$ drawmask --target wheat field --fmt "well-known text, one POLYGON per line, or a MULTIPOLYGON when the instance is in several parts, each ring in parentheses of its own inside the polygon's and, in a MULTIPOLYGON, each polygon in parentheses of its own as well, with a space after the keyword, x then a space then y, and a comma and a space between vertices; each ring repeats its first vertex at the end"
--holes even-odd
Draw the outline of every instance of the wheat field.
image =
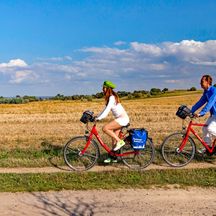
MULTIPOLYGON (((104 100, 91 101, 93 102, 83 101, 48 101, 34 102, 26 104, 0 105, 0 149, 27 148, 39 149, 44 141, 56 145, 63 145, 70 138, 77 135, 83 135, 86 126, 79 121, 83 111, 87 110, 91 110, 98 114, 104 107, 104 100)), ((199 93, 194 95, 176 96, 170 97, 129 100, 122 100, 122 103, 128 113, 130 119, 131 127, 145 127, 149 132, 149 136, 152 137, 155 145, 160 145, 165 136, 173 132, 181 129, 182 123, 181 119, 180 119, 174 115, 179 105, 184 104, 188 105, 189 107, 199 99, 201 95, 199 93)), ((104 124, 112 119, 112 115, 110 114, 107 119, 98 123, 98 128, 101 133, 103 139, 107 142, 109 142, 108 137, 102 133, 101 128, 104 124)), ((207 118, 203 118, 198 121, 203 122, 207 118)))

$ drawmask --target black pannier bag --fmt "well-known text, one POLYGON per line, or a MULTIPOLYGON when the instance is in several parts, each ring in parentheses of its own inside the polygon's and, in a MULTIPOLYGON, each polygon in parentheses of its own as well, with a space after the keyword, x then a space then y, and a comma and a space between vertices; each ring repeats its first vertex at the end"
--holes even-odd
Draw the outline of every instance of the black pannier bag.
POLYGON ((93 122, 94 120, 94 115, 93 117, 94 114, 95 113, 89 110, 86 110, 88 111, 83 112, 83 114, 80 120, 82 123, 87 124, 89 122, 93 122))
POLYGON ((184 119, 188 116, 191 116, 192 114, 190 109, 185 105, 181 105, 178 109, 176 113, 176 115, 182 119, 184 119))

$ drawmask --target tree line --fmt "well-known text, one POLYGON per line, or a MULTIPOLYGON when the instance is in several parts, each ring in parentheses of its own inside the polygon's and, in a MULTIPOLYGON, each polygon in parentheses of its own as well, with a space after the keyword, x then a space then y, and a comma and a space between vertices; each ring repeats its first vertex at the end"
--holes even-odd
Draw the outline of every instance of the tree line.
MULTIPOLYGON (((66 96, 62 94, 57 94, 56 96, 52 97, 44 97, 28 96, 26 95, 22 97, 20 95, 16 95, 16 97, 9 98, 1 96, 0 97, 0 104, 20 104, 32 102, 36 101, 51 100, 74 100, 91 101, 94 99, 99 99, 104 97, 103 92, 100 92, 95 94, 89 95, 82 95, 84 94, 78 95, 66 96)), ((132 92, 126 91, 119 91, 117 92, 120 98, 131 99, 147 98, 152 97, 158 96, 167 95, 172 92, 173 92, 173 90, 171 91, 167 88, 162 89, 158 88, 153 88, 148 91, 146 90, 136 90, 132 92)), ((189 88, 191 89, 187 89, 187 91, 194 91, 198 90, 194 87, 189 88)), ((184 90, 178 90, 181 91, 186 91, 184 90)), ((216 83, 214 86, 216 87, 216 83)))

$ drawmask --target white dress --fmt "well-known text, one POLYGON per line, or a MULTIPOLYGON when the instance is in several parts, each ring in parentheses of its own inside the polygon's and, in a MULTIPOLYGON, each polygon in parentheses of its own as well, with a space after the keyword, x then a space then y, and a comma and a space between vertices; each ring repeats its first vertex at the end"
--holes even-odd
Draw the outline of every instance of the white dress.
POLYGON ((116 103, 115 97, 112 94, 109 98, 109 101, 107 105, 104 109, 99 115, 96 119, 96 120, 100 120, 106 118, 109 113, 111 109, 113 115, 114 115, 115 120, 118 124, 122 126, 126 126, 129 122, 129 118, 124 108, 123 107, 120 103, 116 103))

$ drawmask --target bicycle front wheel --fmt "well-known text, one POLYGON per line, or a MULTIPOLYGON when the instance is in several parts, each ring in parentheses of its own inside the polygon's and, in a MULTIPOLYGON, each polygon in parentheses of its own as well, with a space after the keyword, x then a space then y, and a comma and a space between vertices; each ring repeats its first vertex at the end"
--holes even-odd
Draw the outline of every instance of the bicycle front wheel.
POLYGON ((94 166, 99 156, 99 149, 97 144, 93 139, 83 155, 80 154, 86 145, 88 138, 89 137, 83 136, 81 137, 77 137, 73 138, 66 143, 63 150, 63 154, 65 162, 72 170, 79 171, 84 171, 89 169, 94 166))
POLYGON ((185 146, 181 152, 179 149, 180 145, 181 145, 184 138, 185 138, 185 134, 183 133, 175 133, 170 135, 164 140, 164 141, 161 146, 161 151, 163 159, 170 165, 174 167, 182 167, 188 164, 193 158, 195 154, 196 148, 193 139, 190 137, 189 136, 185 146))
POLYGON ((148 138, 146 142, 145 148, 141 150, 135 150, 133 149, 131 144, 131 140, 130 136, 129 136, 124 139, 124 140, 126 144, 121 148, 121 153, 125 153, 134 151, 135 152, 121 157, 124 164, 130 168, 136 170, 141 170, 145 168, 151 164, 153 162, 155 154, 155 149, 153 144, 151 140, 148 138))

